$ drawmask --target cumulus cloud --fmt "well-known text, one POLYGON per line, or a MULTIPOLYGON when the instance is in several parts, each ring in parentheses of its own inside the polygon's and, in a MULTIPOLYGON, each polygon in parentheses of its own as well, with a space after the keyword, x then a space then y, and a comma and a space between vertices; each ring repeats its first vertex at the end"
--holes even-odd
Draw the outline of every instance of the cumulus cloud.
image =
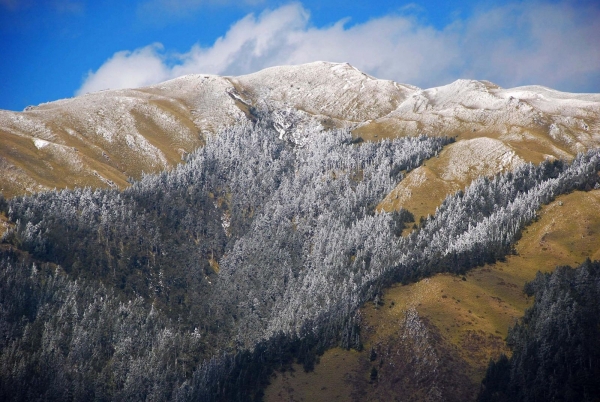
POLYGON ((132 51, 118 52, 96 71, 89 73, 78 94, 108 88, 135 87, 155 83, 189 73, 209 73, 225 75, 239 75, 276 65, 297 64, 320 60, 347 62, 374 76, 425 87, 445 84, 457 78, 487 79, 504 86, 540 84, 571 91, 600 90, 600 47, 596 44, 600 34, 600 7, 593 5, 578 7, 571 3, 523 3, 519 2, 477 13, 466 20, 457 20, 442 29, 437 29, 422 22, 410 14, 391 15, 352 25, 345 19, 330 26, 318 27, 311 25, 309 12, 299 4, 291 4, 256 15, 250 14, 238 21, 210 47, 194 46, 184 54, 169 53, 156 44, 132 51))
POLYGON ((134 51, 121 51, 116 53, 108 60, 95 72, 89 72, 82 87, 77 91, 77 95, 108 89, 114 89, 140 87, 145 86, 167 80, 173 76, 173 72, 165 64, 165 59, 159 52, 163 50, 162 44, 153 44, 134 51))

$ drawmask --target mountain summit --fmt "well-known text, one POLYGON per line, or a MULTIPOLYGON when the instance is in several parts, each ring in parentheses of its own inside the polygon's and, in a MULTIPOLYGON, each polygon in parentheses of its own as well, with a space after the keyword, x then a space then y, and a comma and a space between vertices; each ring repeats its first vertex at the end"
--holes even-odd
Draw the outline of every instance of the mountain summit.
POLYGON ((314 62, 305 65, 273 67, 246 76, 226 77, 199 74, 185 76, 152 86, 137 89, 107 90, 30 107, 22 112, 0 111, 0 191, 7 197, 56 188, 83 186, 124 188, 132 178, 170 168, 184 160, 186 155, 204 144, 206 138, 235 123, 254 121, 269 113, 281 135, 297 141, 304 127, 350 128, 356 136, 366 140, 420 135, 451 136, 461 140, 484 138, 492 140, 470 142, 451 154, 458 156, 459 171, 470 170, 469 159, 463 160, 465 152, 485 156, 493 171, 517 160, 538 162, 548 158, 571 158, 577 153, 600 144, 600 95, 564 93, 537 86, 503 89, 487 81, 459 80, 445 86, 426 89, 374 78, 345 63, 314 62), (506 155, 514 155, 509 162, 506 155))

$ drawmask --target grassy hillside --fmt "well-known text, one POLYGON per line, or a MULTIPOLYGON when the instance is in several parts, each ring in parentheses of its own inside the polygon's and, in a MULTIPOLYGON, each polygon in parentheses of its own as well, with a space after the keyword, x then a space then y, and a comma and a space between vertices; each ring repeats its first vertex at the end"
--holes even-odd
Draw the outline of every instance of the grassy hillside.
POLYGON ((57 188, 127 186, 129 177, 139 178, 142 173, 158 172, 180 163, 185 155, 203 144, 206 137, 217 133, 227 126, 245 121, 256 121, 266 114, 281 118, 281 135, 288 137, 310 125, 325 128, 350 128, 366 141, 420 135, 456 137, 459 142, 486 138, 497 142, 493 149, 508 149, 524 160, 537 163, 548 157, 568 158, 600 144, 600 127, 598 123, 600 96, 593 94, 569 94, 538 87, 503 89, 486 81, 459 80, 446 86, 424 89, 368 76, 346 63, 316 62, 304 65, 275 67, 241 77, 223 77, 207 75, 189 75, 146 88, 103 91, 35 106, 23 112, 0 111, 0 191, 7 197, 57 188))
MULTIPOLYGON (((544 159, 539 152, 514 147, 509 143, 490 137, 482 137, 461 139, 445 148, 437 157, 427 161, 420 167, 408 173, 405 179, 380 203, 379 208, 386 211, 396 210, 402 208, 410 210, 418 221, 420 217, 434 214, 436 209, 447 195, 455 192, 466 187, 479 176, 491 177, 501 172, 510 171, 523 164, 530 162, 536 164, 545 159, 562 157, 568 160, 574 156, 562 151, 549 150, 544 159)), ((539 149, 539 142, 532 141, 529 149, 539 149)))
POLYGON ((364 352, 336 349, 327 351, 321 358, 313 373, 304 373, 300 366, 295 372, 278 374, 266 392, 266 401, 291 400, 299 401, 360 400, 418 400, 425 396, 424 389, 435 383, 449 399, 452 390, 452 399, 467 395, 474 399, 490 359, 508 351, 503 340, 507 334, 507 330, 532 302, 522 291, 524 284, 534 278, 537 271, 550 272, 558 265, 575 265, 587 258, 600 259, 600 217, 597 212, 600 208, 600 189, 588 192, 575 192, 559 197, 540 211, 539 219, 526 229, 516 247, 517 254, 508 256, 506 261, 484 266, 473 270, 463 277, 442 274, 407 286, 396 285, 385 292, 381 305, 367 304, 362 308, 364 352), (402 329, 407 311, 415 310, 429 332, 430 344, 437 358, 435 378, 424 378, 418 387, 403 384, 399 376, 403 373, 400 357, 409 357, 402 354, 402 329), (378 369, 377 379, 371 379, 372 368, 378 369), (372 348, 377 356, 373 360, 372 348))

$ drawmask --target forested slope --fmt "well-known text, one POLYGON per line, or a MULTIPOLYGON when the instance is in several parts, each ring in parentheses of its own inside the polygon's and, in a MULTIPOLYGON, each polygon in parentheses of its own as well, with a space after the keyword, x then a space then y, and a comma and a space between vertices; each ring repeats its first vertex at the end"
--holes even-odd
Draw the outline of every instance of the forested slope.
POLYGON ((463 401, 476 399, 490 359, 498 359, 502 353, 509 354, 510 350, 504 341, 508 331, 534 302, 534 297, 529 297, 522 291, 526 282, 534 280, 537 272, 551 273, 559 266, 577 266, 587 257, 600 260, 600 244, 596 241, 600 235, 600 190, 570 192, 560 196, 540 209, 535 220, 522 231, 522 236, 514 245, 515 251, 501 261, 477 267, 462 275, 443 273, 406 285, 396 284, 384 290, 379 300, 365 303, 360 309, 361 319, 360 329, 363 352, 336 348, 326 351, 313 372, 305 373, 297 365, 294 372, 276 373, 265 393, 265 401, 292 400, 307 400, 320 401, 339 400, 354 401, 423 400, 430 393, 438 399, 463 401))
POLYGON ((173 170, 145 177, 125 191, 84 189, 55 191, 11 199, 2 206, 13 225, 3 236, 1 327, 5 335, 1 351, 0 393, 8 399, 175 399, 230 400, 259 398, 272 369, 286 367, 294 358, 310 370, 315 361, 315 355, 332 346, 362 348, 357 310, 366 301, 379 299, 384 288, 396 282, 412 282, 439 272, 459 273, 506 256, 523 227, 533 220, 539 207, 560 194, 597 187, 600 155, 595 151, 580 155, 570 163, 558 161, 528 164, 493 178, 480 178, 465 190, 449 196, 431 217, 423 221, 407 238, 400 235, 410 213, 376 211, 376 206, 402 180, 404 174, 440 152, 450 139, 422 136, 375 142, 355 141, 348 130, 323 132, 320 127, 308 126, 291 137, 281 136, 275 116, 264 114, 259 122, 226 129, 173 170))
POLYGON ((490 363, 478 401, 522 401, 539 400, 592 401, 597 400, 600 393, 600 386, 597 380, 600 373, 600 315, 598 299, 600 295, 600 262, 588 260, 575 269, 567 266, 559 267, 554 273, 538 274, 534 281, 527 283, 525 290, 529 296, 535 296, 535 303, 509 332, 508 341, 513 353, 509 360, 504 354, 498 361, 490 363))

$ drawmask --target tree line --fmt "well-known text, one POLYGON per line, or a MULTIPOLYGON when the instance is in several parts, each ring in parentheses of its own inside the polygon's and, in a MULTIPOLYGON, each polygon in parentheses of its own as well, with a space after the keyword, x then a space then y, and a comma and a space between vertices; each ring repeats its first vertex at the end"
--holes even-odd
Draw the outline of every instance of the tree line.
POLYGON ((361 348, 358 307, 395 281, 408 282, 440 272, 460 272, 507 255, 523 227, 533 219, 539 207, 561 193, 597 186, 600 159, 597 152, 580 155, 571 163, 559 161, 531 164, 493 178, 479 178, 469 188, 448 197, 437 211, 407 237, 398 236, 405 224, 413 219, 408 211, 378 212, 374 206, 401 181, 405 173, 436 154, 452 139, 421 136, 374 143, 354 141, 347 130, 325 132, 308 127, 298 143, 281 137, 266 118, 255 124, 228 128, 171 171, 146 176, 126 190, 84 189, 56 191, 11 199, 1 205, 15 227, 4 235, 1 296, 4 301, 0 323, 6 336, 0 354, 2 395, 27 399, 131 399, 186 400, 241 400, 258 398, 272 370, 283 369, 296 359, 310 370, 318 353, 334 345, 361 348))

